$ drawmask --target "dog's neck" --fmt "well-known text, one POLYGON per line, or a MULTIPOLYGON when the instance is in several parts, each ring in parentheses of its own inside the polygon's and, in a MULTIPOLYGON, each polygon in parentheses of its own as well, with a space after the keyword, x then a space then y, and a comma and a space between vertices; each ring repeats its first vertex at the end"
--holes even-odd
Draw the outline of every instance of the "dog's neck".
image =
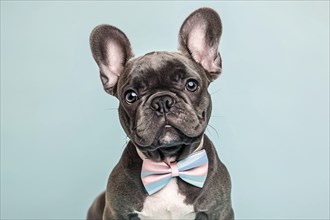
MULTIPOLYGON (((137 147, 135 147, 138 155, 142 160, 148 159, 148 157, 137 147)), ((204 140, 204 134, 201 139, 200 144, 198 146, 192 153, 194 153, 201 150, 203 148, 204 140)), ((176 161, 177 158, 175 157, 167 157, 162 161, 168 164, 170 164, 172 162, 176 161)))

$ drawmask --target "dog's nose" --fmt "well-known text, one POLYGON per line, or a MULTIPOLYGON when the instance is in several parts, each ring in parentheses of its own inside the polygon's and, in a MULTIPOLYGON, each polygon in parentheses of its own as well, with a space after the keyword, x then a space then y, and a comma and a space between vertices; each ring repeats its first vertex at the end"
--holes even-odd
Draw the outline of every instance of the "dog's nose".
POLYGON ((174 105, 175 101, 170 95, 162 95, 164 96, 159 96, 154 98, 151 103, 151 108, 156 111, 162 114, 167 113, 169 112, 173 105, 174 105))

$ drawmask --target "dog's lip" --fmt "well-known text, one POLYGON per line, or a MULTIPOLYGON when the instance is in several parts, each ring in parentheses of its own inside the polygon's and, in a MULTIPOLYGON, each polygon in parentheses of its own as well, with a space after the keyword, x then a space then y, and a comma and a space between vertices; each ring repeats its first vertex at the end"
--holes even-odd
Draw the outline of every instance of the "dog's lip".
POLYGON ((156 151, 160 149, 170 149, 168 148, 172 149, 178 147, 180 147, 186 144, 185 142, 179 142, 172 145, 160 146, 140 146, 139 148, 142 150, 147 152, 148 151, 152 152, 156 151))
POLYGON ((172 145, 160 146, 150 145, 152 146, 143 146, 136 144, 134 145, 136 146, 145 153, 148 152, 153 152, 155 151, 167 149, 169 151, 175 150, 176 147, 177 149, 177 150, 185 146, 191 145, 191 144, 195 143, 199 136, 197 136, 188 141, 184 141, 178 142, 172 145))
POLYGON ((155 140, 157 140, 157 138, 162 132, 167 131, 172 129, 177 130, 177 131, 182 133, 182 131, 175 126, 175 125, 168 121, 165 121, 164 124, 159 127, 159 130, 155 136, 156 138, 152 144, 148 145, 142 145, 144 144, 134 143, 141 149, 143 149, 143 151, 149 151, 151 152, 156 151, 160 149, 172 148, 172 149, 176 147, 180 147, 184 145, 190 145, 196 137, 200 136, 199 135, 191 137, 187 136, 183 140, 175 142, 172 144, 160 145, 155 143, 155 140))

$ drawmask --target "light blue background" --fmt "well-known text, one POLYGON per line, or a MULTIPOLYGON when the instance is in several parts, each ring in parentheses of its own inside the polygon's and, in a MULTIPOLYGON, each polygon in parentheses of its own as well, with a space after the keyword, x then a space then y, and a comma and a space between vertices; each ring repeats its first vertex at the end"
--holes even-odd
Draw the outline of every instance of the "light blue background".
POLYGON ((153 50, 175 50, 177 46, 177 33, 184 19, 194 10, 202 6, 212 7, 220 13, 224 26, 220 49, 223 59, 223 75, 210 86, 214 104, 213 113, 207 133, 216 145, 221 158, 230 171, 233 185, 232 198, 237 219, 329 219, 329 1, 285 1, 165 2, 90 2, 86 1, 58 2, 1 1, 1 219, 83 219, 90 204, 97 194, 104 190, 109 173, 118 160, 126 142, 126 137, 117 118, 118 101, 104 92, 98 74, 98 69, 91 55, 88 41, 91 30, 98 24, 107 23, 117 26, 127 34, 137 56, 153 50))

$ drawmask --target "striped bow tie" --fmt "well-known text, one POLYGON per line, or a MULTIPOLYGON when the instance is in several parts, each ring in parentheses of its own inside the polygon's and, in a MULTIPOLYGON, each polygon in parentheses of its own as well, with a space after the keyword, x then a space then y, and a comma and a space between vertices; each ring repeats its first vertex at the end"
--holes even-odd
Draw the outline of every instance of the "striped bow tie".
POLYGON ((162 162, 156 162, 149 159, 144 159, 143 162, 141 174, 141 178, 144 186, 149 195, 153 194, 160 190, 167 185, 171 178, 179 177, 186 182, 197 187, 202 188, 206 179, 208 170, 208 160, 207 155, 205 150, 201 150, 178 162, 173 162, 169 164, 162 162))

